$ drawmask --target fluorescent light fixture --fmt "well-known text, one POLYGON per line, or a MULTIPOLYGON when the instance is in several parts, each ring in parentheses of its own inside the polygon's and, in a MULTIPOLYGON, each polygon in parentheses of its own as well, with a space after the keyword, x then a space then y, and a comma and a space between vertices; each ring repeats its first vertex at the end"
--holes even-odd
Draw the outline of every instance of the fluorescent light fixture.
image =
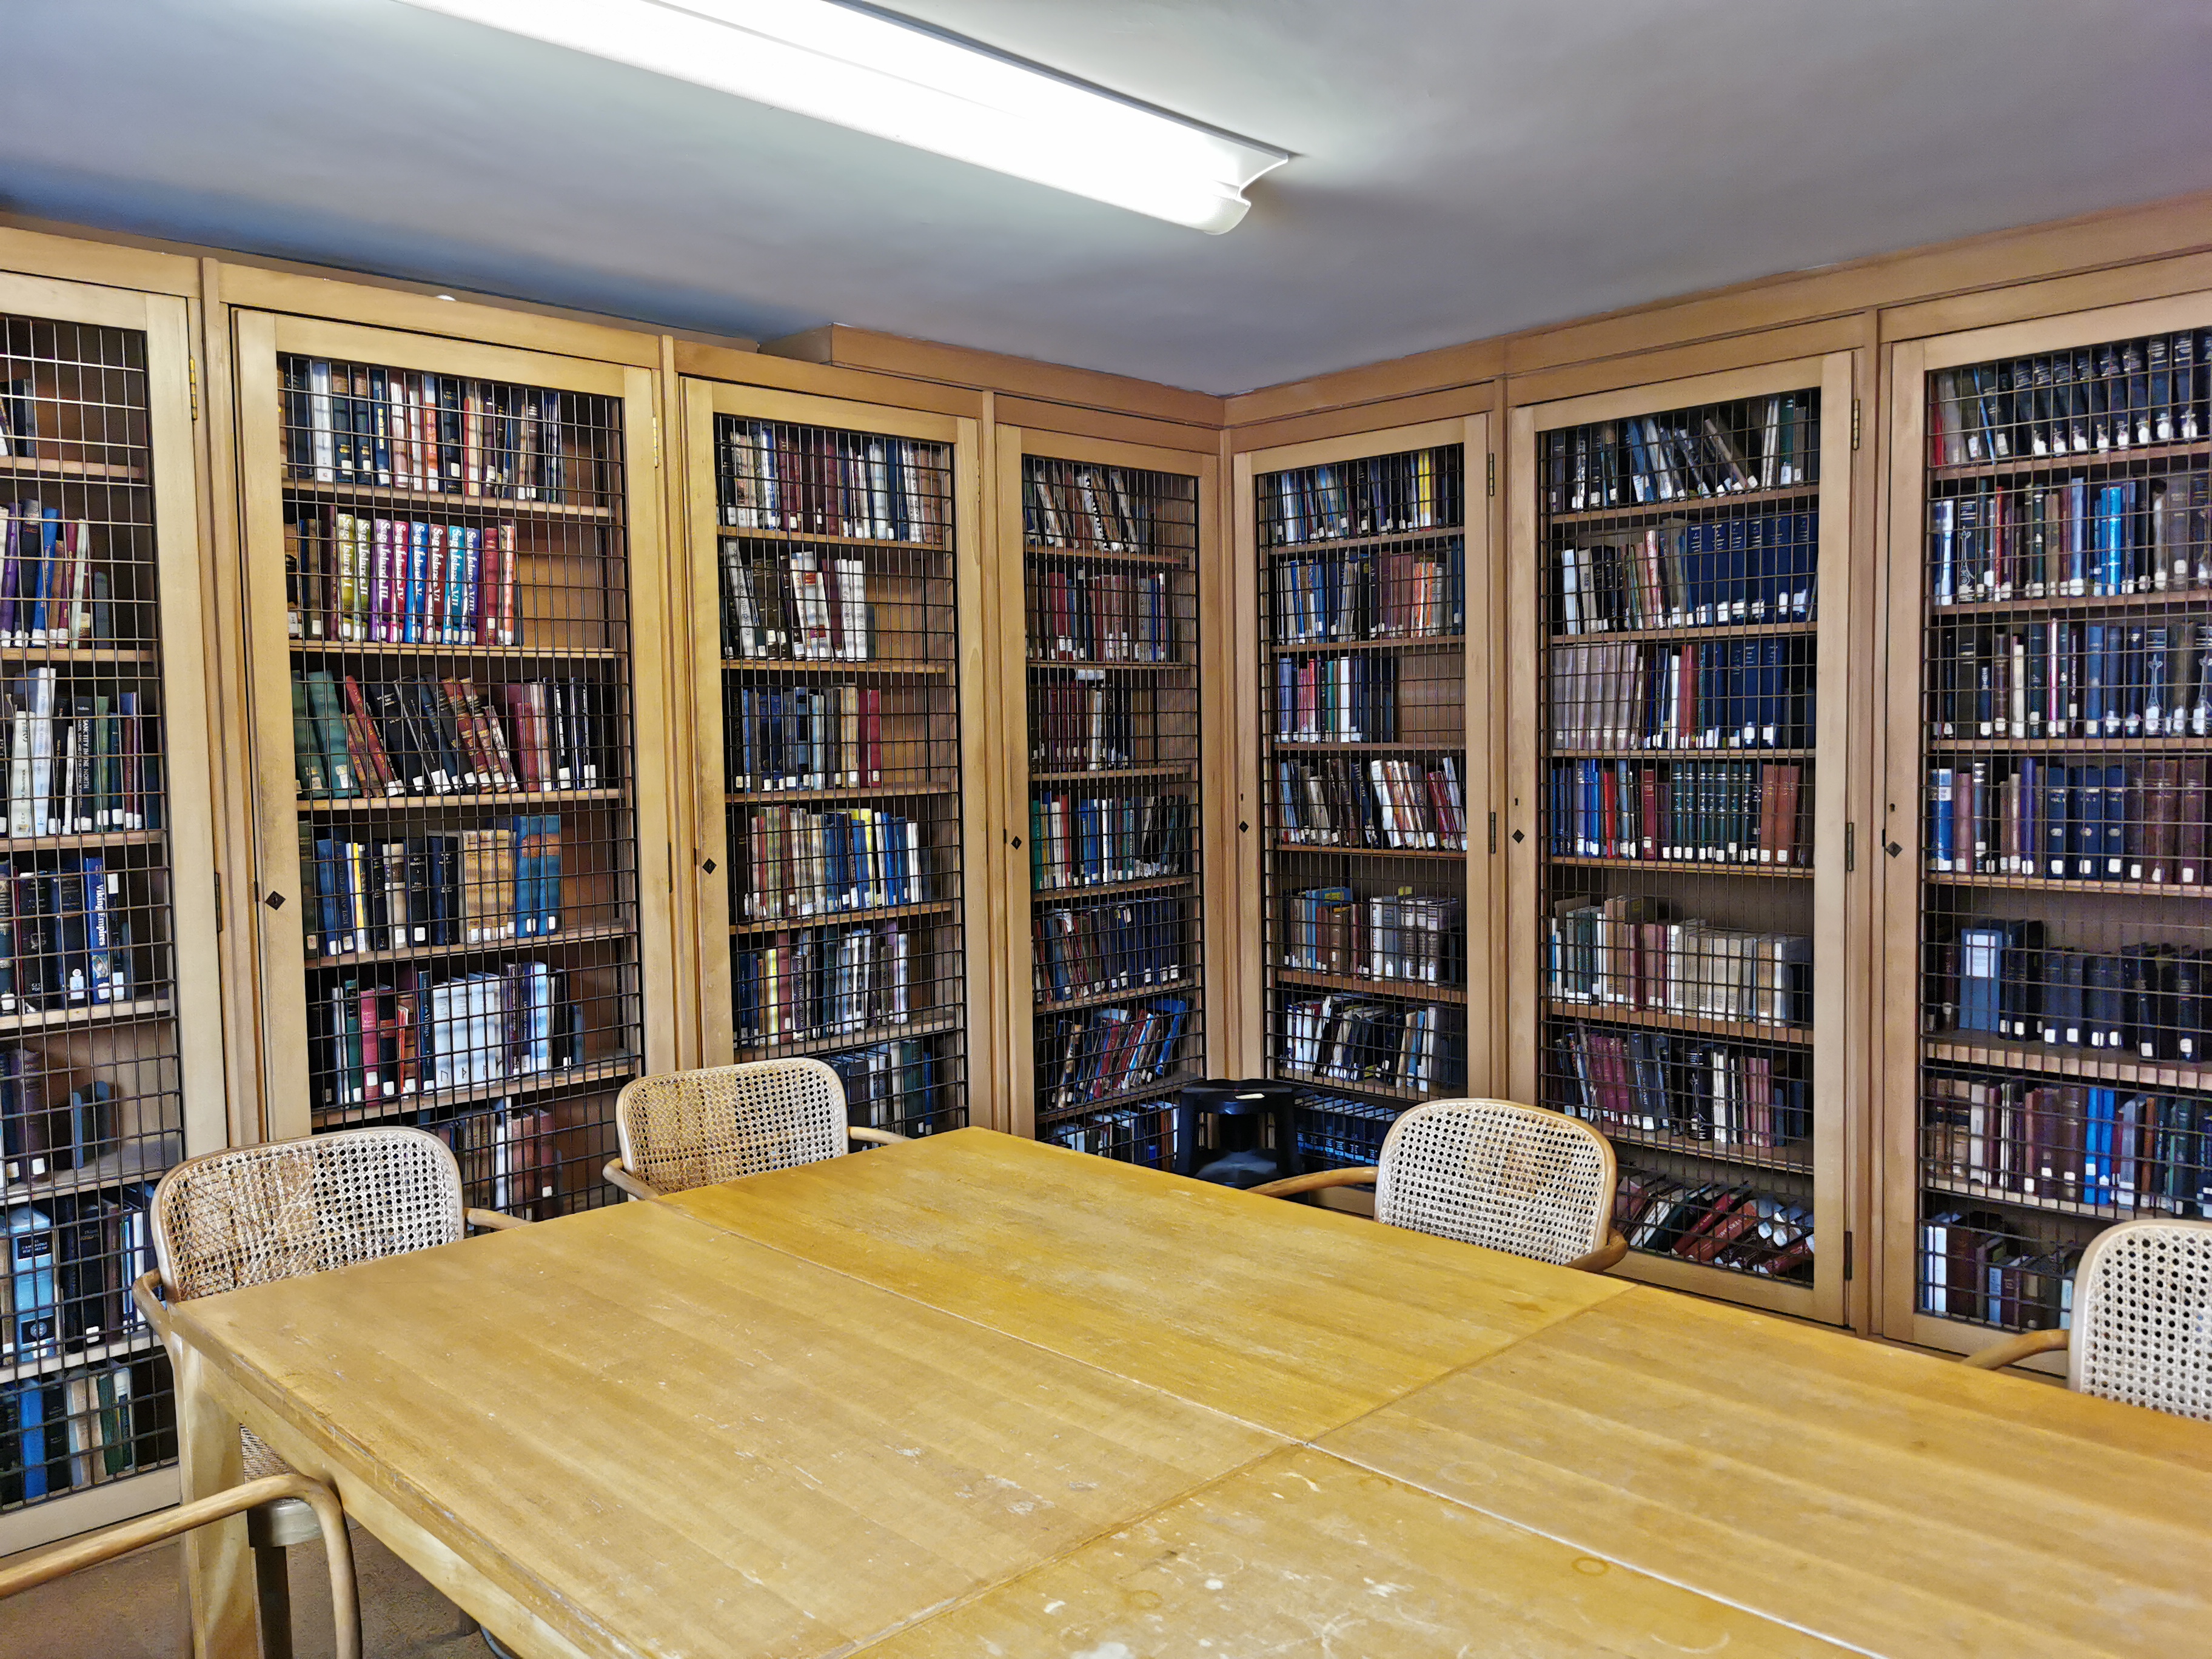
POLYGON ((1180 118, 872 9, 828 0, 405 0, 409 3, 714 88, 1218 234, 1236 227, 1249 208, 1243 189, 1290 158, 1286 152, 1180 118))

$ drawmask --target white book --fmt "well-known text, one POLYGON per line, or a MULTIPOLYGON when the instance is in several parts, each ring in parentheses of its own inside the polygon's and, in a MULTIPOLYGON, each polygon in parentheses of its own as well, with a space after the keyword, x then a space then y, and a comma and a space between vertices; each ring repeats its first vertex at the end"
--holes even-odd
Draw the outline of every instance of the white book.
POLYGON ((308 364, 308 399, 310 416, 311 458, 315 480, 328 483, 335 481, 331 363, 316 359, 308 364))

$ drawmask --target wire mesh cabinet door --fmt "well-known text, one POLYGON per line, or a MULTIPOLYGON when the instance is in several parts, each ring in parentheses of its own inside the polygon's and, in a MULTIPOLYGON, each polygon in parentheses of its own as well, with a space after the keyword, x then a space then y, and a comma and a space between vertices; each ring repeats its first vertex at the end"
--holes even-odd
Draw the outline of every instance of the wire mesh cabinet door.
POLYGON ((605 1200, 599 1170, 614 1151, 613 1103, 624 1081, 673 1062, 660 664, 665 659, 660 587, 638 565, 659 544, 653 375, 630 367, 243 310, 234 314, 259 825, 258 915, 269 1133, 277 1137, 370 1122, 417 1124, 453 1145, 473 1204, 539 1219, 605 1200))
POLYGON ((174 1486, 131 1480, 174 1463, 170 1366, 130 1302, 127 1286, 152 1261, 147 1206, 155 1181, 181 1157, 222 1146, 226 1133, 205 684, 186 303, 179 298, 0 275, 0 701, 7 750, 5 844, 0 844, 0 1105, 10 1291, 0 1329, 0 1550, 18 1549, 171 1501, 174 1486))
POLYGON ((694 869, 703 1060, 709 1064, 808 1054, 840 1073, 853 1123, 914 1136, 966 1125, 972 1087, 1002 1039, 989 961, 969 962, 968 940, 988 939, 988 881, 971 877, 988 848, 986 732, 965 678, 982 647, 977 422, 973 419, 690 379, 684 384, 692 677, 694 869))

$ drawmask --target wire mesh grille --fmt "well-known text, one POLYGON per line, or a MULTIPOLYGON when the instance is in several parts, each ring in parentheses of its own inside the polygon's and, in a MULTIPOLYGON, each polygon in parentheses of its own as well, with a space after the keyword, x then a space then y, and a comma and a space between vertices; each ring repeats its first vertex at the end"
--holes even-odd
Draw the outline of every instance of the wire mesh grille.
POLYGON ((1161 1168, 1173 1161, 1173 1096, 1204 1069, 1203 931, 1200 836, 1196 479, 1192 476, 1024 456, 1023 475, 1032 906, 1035 1107, 1039 1136, 1085 1152, 1161 1168))
POLYGON ((2136 1215, 2206 1213, 2212 1107, 2206 986, 2206 763, 2212 751, 2212 543, 2206 527, 2212 432, 2206 333, 2187 331, 1930 372, 1928 377, 1922 705, 1924 744, 1919 1311, 1945 1319, 2019 1330, 2067 1324, 2081 1247, 2105 1224, 2136 1215))
POLYGON ((949 446, 890 436, 720 416, 716 422, 735 1060, 815 1054, 842 1077, 852 1123, 915 1135, 963 1125, 967 1091, 954 532, 949 446))
POLYGON ((1255 480, 1262 635, 1264 947, 1269 1074, 1314 1085, 1301 1092, 1297 1120, 1300 1158, 1313 1167, 1371 1164, 1391 1121, 1410 1103, 1463 1093, 1467 1047, 1464 447, 1450 445, 1263 474, 1255 480))
POLYGON ((1593 1121, 1620 1154, 1615 1223, 1635 1249, 1755 1275, 1809 1283, 1814 1269, 1812 1143, 1818 1079, 1812 1060, 1814 797, 1817 669, 1820 396, 1809 388, 1549 431, 1539 439, 1541 783, 1538 835, 1543 1104, 1593 1121))
POLYGON ((280 357, 286 576, 312 1121, 318 1131, 368 1122, 418 1125, 447 1140, 460 1164, 467 1203, 538 1219, 605 1201, 598 1172, 614 1148, 613 1099, 642 1054, 623 410, 621 398, 289 354, 280 357))
POLYGON ((173 1461, 175 1450, 169 1364, 128 1297, 129 1283, 154 1265, 148 1207, 155 1179, 183 1154, 182 1084, 176 1023, 161 629, 144 335, 129 331, 9 315, 0 318, 0 727, 6 746, 4 850, 0 855, 0 1111, 9 1267, 0 1276, 0 1510, 12 1509, 173 1461))

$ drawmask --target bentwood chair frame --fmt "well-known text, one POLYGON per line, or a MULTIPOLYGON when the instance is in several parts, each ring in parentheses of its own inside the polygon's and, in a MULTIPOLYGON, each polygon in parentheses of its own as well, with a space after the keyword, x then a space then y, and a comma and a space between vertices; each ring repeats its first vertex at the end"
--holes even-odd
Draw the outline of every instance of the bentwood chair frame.
POLYGON ((2028 1332, 1984 1349, 1963 1361, 1973 1369, 1997 1370, 2042 1352, 2066 1351, 2069 1386, 2076 1391, 2187 1417, 2212 1419, 2212 1220, 2152 1218, 2119 1224, 2099 1234, 2085 1249, 2075 1271, 2071 1328, 2028 1332))
POLYGON ((1373 1186, 1376 1220, 1577 1269, 1602 1273, 1626 1255, 1627 1242, 1610 1227, 1618 1168, 1611 1143, 1588 1123, 1565 1115, 1502 1100, 1467 1098, 1429 1103, 1401 1114, 1386 1136, 1377 1165, 1318 1171, 1254 1188, 1258 1195, 1285 1197, 1336 1187, 1373 1186))
POLYGON ((834 1069, 817 1060, 787 1057, 638 1078, 624 1086, 616 1103, 620 1157, 605 1165, 605 1178, 633 1198, 642 1200, 842 1155, 851 1140, 888 1145, 907 1139, 890 1131, 848 1125, 843 1085, 834 1069))
MULTIPOLYGON (((152 1224, 156 1264, 131 1287, 137 1304, 176 1361, 181 1360, 167 1314, 172 1303, 459 1241, 470 1226, 495 1231, 528 1224, 517 1218, 465 1206, 460 1171, 450 1148, 436 1136, 412 1127, 374 1127, 213 1152, 182 1161, 166 1172, 154 1192, 152 1224)), ((286 1549, 327 1530, 307 1500, 269 1486, 270 1497, 244 1507, 253 1554, 264 1652, 272 1659, 289 1659, 290 1624, 286 1549)), ((244 1491, 262 1489, 272 1480, 297 1477, 258 1437, 241 1430, 244 1491)))

